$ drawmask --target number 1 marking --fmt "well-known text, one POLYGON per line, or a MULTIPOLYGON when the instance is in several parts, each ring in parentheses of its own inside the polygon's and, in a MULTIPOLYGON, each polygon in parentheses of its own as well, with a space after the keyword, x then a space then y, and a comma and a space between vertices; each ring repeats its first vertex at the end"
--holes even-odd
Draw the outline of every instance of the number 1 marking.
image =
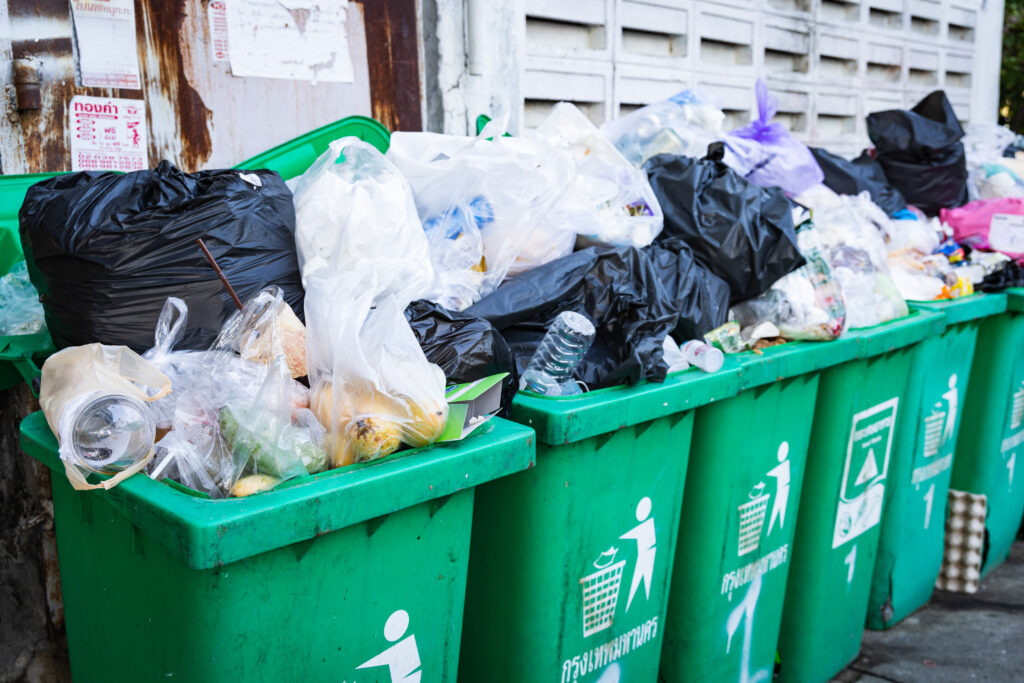
POLYGON ((849 566, 848 575, 848 580, 847 578, 848 586, 852 581, 854 576, 855 568, 857 546, 855 544, 843 562, 849 566))
POLYGON ((926 503, 926 510, 924 528, 926 530, 929 528, 931 512, 932 512, 935 487, 933 482, 924 496, 924 499, 926 503))
POLYGON ((1009 471, 1009 484, 1012 488, 1013 476, 1014 476, 1015 460, 1016 455, 1017 454, 1013 453, 1007 462, 1007 466, 1009 471))

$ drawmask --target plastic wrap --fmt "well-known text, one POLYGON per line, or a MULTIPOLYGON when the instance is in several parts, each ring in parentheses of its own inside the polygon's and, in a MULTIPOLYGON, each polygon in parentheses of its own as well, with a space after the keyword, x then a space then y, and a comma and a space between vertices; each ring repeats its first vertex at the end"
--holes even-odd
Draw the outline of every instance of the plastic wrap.
POLYGON ((661 358, 663 337, 675 327, 678 317, 674 293, 667 290, 646 251, 630 247, 612 249, 592 248, 582 250, 511 279, 466 312, 490 321, 508 342, 520 371, 524 369, 553 320, 563 311, 579 312, 593 322, 597 331, 594 342, 574 376, 592 389, 642 380, 662 381, 667 370, 661 358))
POLYGON ((749 181, 762 187, 779 187, 791 195, 796 195, 823 181, 824 174, 808 147, 795 139, 787 128, 779 122, 770 122, 778 110, 778 99, 770 94, 764 81, 758 79, 755 86, 759 117, 746 126, 733 131, 722 139, 733 155, 725 158, 726 162, 749 181))
POLYGON ((434 275, 428 242, 418 215, 409 185, 398 169, 373 146, 354 137, 346 137, 332 142, 329 147, 297 181, 294 192, 297 254, 304 281, 321 269, 344 271, 359 269, 373 270, 377 273, 381 296, 393 295, 403 302, 429 296, 434 285, 434 275))
POLYGON ((22 260, 15 264, 8 273, 0 278, 0 336, 26 335, 38 333, 45 327, 44 311, 37 292, 29 278, 26 261, 22 260))
MULTIPOLYGON (((643 247, 651 243, 662 228, 663 216, 645 173, 631 164, 599 130, 574 105, 563 102, 556 105, 551 113, 536 129, 535 135, 569 154, 575 163, 575 172, 568 188, 555 204, 550 214, 542 217, 543 225, 555 226, 555 230, 569 225, 585 246, 628 246, 643 247)), ((551 227, 543 232, 551 234, 551 227)))
POLYGON ((269 366, 277 357, 283 357, 293 378, 305 377, 307 373, 306 350, 306 332, 304 326, 283 298, 281 290, 275 286, 261 291, 246 303, 242 310, 232 315, 225 324, 214 345, 217 349, 234 351, 244 360, 269 366))
POLYGON ((708 145, 722 138, 725 116, 720 107, 706 94, 692 90, 684 90, 665 100, 653 103, 617 119, 606 121, 600 129, 629 161, 641 167, 647 160, 659 154, 666 154, 702 157, 707 153, 708 145))
POLYGON ((402 443, 415 447, 425 446, 440 438, 449 412, 445 397, 445 375, 441 369, 427 360, 403 314, 403 307, 392 297, 386 297, 371 309, 373 294, 377 286, 374 273, 355 272, 311 277, 307 293, 308 347, 312 409, 327 430, 327 451, 334 467, 385 457, 396 451, 402 443))
POLYGON ((656 242, 668 244, 675 238, 688 245, 700 263, 729 285, 732 303, 758 296, 779 278, 803 264, 803 259, 799 252, 789 202, 779 188, 762 188, 745 180, 721 161, 724 150, 720 144, 714 144, 707 158, 702 160, 662 155, 648 161, 645 168, 665 216, 664 228, 656 242))
POLYGON ((387 157, 407 178, 427 237, 439 292, 431 299, 451 310, 462 310, 494 290, 504 278, 571 180, 573 167, 571 158, 544 141, 502 136, 493 129, 493 122, 476 138, 428 133, 393 133, 387 157))
POLYGON ((150 347, 154 327, 167 296, 180 296, 191 312, 179 346, 185 349, 206 349, 236 306, 195 241, 202 238, 241 300, 246 300, 268 285, 280 285, 287 303, 301 312, 303 294, 295 251, 295 226, 292 196, 276 172, 219 170, 186 174, 164 161, 156 169, 125 174, 88 172, 59 175, 29 187, 20 215, 21 235, 33 283, 40 292, 50 333, 58 347, 95 342, 126 345, 140 353, 150 347))

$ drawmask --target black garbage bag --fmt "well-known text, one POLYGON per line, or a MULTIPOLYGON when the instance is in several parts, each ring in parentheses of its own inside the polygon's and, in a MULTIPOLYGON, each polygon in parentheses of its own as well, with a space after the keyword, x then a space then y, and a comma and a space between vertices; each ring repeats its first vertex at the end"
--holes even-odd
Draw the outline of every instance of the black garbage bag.
POLYGON ((125 174, 84 172, 58 176, 30 187, 20 211, 20 231, 33 283, 40 292, 48 328, 58 348, 95 342, 128 346, 140 353, 153 345, 153 331, 167 296, 184 298, 189 312, 187 327, 177 349, 207 348, 236 306, 195 241, 201 237, 241 300, 245 301, 268 285, 278 285, 297 316, 303 316, 303 293, 294 242, 295 218, 291 194, 277 172, 222 170, 186 174, 165 161, 154 169, 125 174))
POLYGON ((587 316, 596 326, 595 341, 574 376, 592 389, 645 379, 662 382, 668 370, 662 358, 664 337, 676 326, 677 314, 672 295, 665 289, 647 253, 632 247, 612 248, 587 248, 528 271, 505 282, 494 292, 465 311, 488 320, 501 332, 509 344, 521 374, 554 318, 563 311, 573 311, 587 316))
POLYGON ((712 273, 698 262, 689 248, 680 239, 669 239, 645 249, 666 290, 673 298, 679 317, 673 336, 681 340, 700 339, 704 334, 726 322, 730 305, 730 289, 726 282, 712 273))
POLYGON ((758 296, 779 279, 805 263, 798 250, 790 203, 778 187, 762 188, 747 181, 721 161, 724 151, 722 143, 712 143, 705 159, 663 154, 648 160, 644 167, 664 213, 664 228, 655 242, 662 243, 675 238, 689 246, 700 263, 728 284, 731 304, 758 296))
POLYGON ((961 139, 964 133, 951 104, 942 90, 931 93, 910 110, 891 110, 872 113, 867 116, 868 135, 876 148, 876 158, 884 170, 889 182, 901 192, 908 203, 916 206, 929 216, 937 215, 941 208, 952 208, 968 202, 966 155, 961 139))
POLYGON ((984 292, 1000 292, 1012 287, 1024 287, 1024 267, 1016 261, 1008 261, 1001 267, 985 276, 982 283, 975 288, 984 292))
POLYGON ((412 303, 405 309, 405 316, 428 360, 438 365, 444 372, 449 385, 470 382, 503 372, 510 372, 502 387, 502 415, 506 417, 518 385, 518 375, 515 362, 507 342, 489 321, 465 312, 453 312, 435 303, 421 300, 412 303))
POLYGON ((824 184, 837 193, 845 195, 857 195, 866 190, 870 193, 872 201, 890 216, 907 207, 907 203, 900 191, 890 184, 881 165, 865 151, 858 157, 851 161, 821 148, 812 148, 811 151, 824 173, 824 184))

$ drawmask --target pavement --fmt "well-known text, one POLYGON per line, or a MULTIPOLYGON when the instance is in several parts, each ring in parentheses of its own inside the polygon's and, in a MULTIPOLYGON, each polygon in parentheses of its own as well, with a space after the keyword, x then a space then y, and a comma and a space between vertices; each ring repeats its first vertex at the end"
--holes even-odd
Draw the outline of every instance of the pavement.
POLYGON ((1014 546, 1008 559, 983 580, 977 594, 962 594, 936 590, 930 603, 888 631, 865 631, 861 655, 834 681, 841 683, 959 683, 970 681, 1001 683, 1024 680, 1024 544, 1022 540, 1014 546))

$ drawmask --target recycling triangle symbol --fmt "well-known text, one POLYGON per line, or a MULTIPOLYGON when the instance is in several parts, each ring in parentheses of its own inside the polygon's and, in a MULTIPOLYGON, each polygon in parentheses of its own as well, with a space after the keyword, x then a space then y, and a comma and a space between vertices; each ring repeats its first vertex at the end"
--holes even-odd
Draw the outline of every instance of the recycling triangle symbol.
POLYGON ((855 487, 866 483, 878 476, 879 472, 875 457, 874 450, 870 449, 864 464, 859 473, 855 481, 855 487))

